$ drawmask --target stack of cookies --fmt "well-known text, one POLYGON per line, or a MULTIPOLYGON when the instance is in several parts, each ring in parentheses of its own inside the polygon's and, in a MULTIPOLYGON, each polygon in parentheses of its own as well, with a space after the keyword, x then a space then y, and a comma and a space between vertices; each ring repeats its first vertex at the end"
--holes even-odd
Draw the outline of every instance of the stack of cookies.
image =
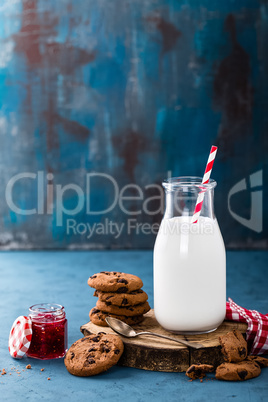
POLYGON ((110 316, 118 319, 130 325, 139 324, 143 319, 143 315, 149 311, 150 307, 147 301, 148 295, 142 289, 143 283, 141 279, 135 275, 112 271, 103 271, 93 275, 88 280, 88 285, 93 288, 95 288, 94 296, 98 297, 96 307, 92 308, 89 314, 90 320, 95 324, 101 326, 108 326, 105 320, 106 317, 110 316))

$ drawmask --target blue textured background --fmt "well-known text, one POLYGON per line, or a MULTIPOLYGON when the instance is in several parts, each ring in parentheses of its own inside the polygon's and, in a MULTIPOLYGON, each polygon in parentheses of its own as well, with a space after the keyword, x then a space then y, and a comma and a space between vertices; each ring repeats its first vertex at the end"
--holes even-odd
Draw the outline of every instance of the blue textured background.
MULTIPOLYGON (((212 175, 218 182, 216 193, 216 212, 227 247, 267 248, 268 228, 264 225, 261 234, 242 225, 233 218, 227 208, 227 196, 233 185, 267 166, 267 138, 268 82, 267 75, 268 9, 266 1, 246 0, 242 1, 116 0, 38 0, 2 0, 0 6, 0 182, 1 186, 0 209, 0 243, 3 248, 34 248, 119 247, 131 248, 152 247, 155 235, 122 234, 117 240, 113 235, 95 235, 88 239, 82 235, 66 234, 66 215, 61 226, 56 225, 55 207, 50 214, 23 216, 10 211, 5 199, 5 187, 14 174, 40 171, 53 174, 53 190, 45 190, 43 195, 52 209, 55 199, 55 186, 74 183, 85 189, 85 174, 95 171, 111 174, 121 186, 134 182, 142 187, 152 183, 161 183, 170 170, 173 176, 184 175, 202 175, 211 144, 220 146, 212 175)), ((33 208, 37 202, 36 181, 27 179, 14 187, 14 198, 20 208, 33 208)), ((127 218, 117 206, 108 215, 91 216, 84 209, 74 217, 78 222, 99 223, 106 218, 122 224, 127 218)), ((91 195, 92 206, 101 208, 113 199, 112 187, 99 181, 91 195)), ((234 196, 232 208, 236 213, 249 219, 250 211, 250 191, 242 191, 234 196)), ((72 209, 77 203, 77 196, 71 191, 65 194, 65 206, 72 209)), ((137 217, 139 222, 159 222, 162 213, 152 217, 143 213, 137 217)), ((267 215, 267 203, 264 202, 263 221, 267 215)), ((138 201, 130 205, 133 211, 139 207, 138 201)))

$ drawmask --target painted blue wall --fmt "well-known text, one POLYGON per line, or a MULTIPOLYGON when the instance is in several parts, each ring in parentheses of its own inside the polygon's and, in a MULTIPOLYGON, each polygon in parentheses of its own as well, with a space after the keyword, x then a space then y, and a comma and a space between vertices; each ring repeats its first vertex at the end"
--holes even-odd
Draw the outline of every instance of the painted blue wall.
MULTIPOLYGON (((268 80, 267 76, 268 8, 266 1, 172 0, 45 0, 2 0, 0 6, 0 164, 1 173, 0 224, 0 243, 2 248, 110 248, 152 247, 156 235, 123 231, 117 239, 111 228, 104 235, 95 231, 92 236, 67 231, 67 219, 73 218, 76 222, 91 225, 108 222, 125 223, 131 217, 142 223, 160 222, 161 214, 149 215, 144 212, 136 216, 124 214, 117 203, 109 213, 94 215, 87 213, 85 205, 73 216, 63 215, 63 221, 59 223, 59 207, 56 203, 56 186, 75 184, 81 188, 80 201, 82 206, 86 189, 86 175, 93 172, 107 174, 114 178, 120 188, 130 183, 139 184, 147 198, 157 194, 156 190, 143 190, 147 185, 160 182, 171 172, 172 176, 187 175, 202 176, 210 147, 214 143, 219 149, 212 177, 218 181, 215 197, 216 212, 227 247, 267 248, 267 203, 262 203, 268 144, 267 140, 268 80), (5 192, 13 176, 26 172, 40 175, 17 180, 12 189, 13 202, 22 209, 40 208, 38 214, 24 215, 15 211, 7 202, 5 192), (234 190, 228 207, 228 194, 238 182, 238 188, 234 190), (254 197, 249 185, 255 186, 254 197)), ((114 198, 114 185, 106 178, 95 177, 91 182, 90 209, 96 211, 111 205, 114 198)), ((79 202, 75 190, 64 191, 63 200, 65 209, 75 208, 79 202)), ((137 200, 127 204, 132 212, 140 209, 141 201, 137 200)), ((151 201, 150 208, 158 209, 158 200, 151 201)))

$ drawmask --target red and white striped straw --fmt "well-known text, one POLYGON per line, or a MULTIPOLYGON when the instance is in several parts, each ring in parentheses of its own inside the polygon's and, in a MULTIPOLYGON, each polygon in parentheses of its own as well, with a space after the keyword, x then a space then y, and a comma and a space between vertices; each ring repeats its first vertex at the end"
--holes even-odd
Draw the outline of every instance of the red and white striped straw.
MULTIPOLYGON (((210 177, 212 169, 216 154, 217 150, 217 146, 212 146, 210 152, 205 171, 202 181, 202 184, 205 184, 209 182, 210 177)), ((198 195, 193 217, 192 218, 192 223, 197 223, 199 217, 202 209, 203 200, 204 200, 205 191, 201 191, 198 195)))

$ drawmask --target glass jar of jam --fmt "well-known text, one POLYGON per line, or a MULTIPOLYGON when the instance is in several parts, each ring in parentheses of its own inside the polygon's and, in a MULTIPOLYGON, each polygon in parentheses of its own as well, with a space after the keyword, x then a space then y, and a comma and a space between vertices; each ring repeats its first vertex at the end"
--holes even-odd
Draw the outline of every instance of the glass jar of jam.
POLYGON ((67 350, 67 321, 63 305, 43 303, 34 305, 29 308, 29 316, 32 322, 32 337, 29 349, 26 356, 39 359, 52 359, 64 357, 67 350))

